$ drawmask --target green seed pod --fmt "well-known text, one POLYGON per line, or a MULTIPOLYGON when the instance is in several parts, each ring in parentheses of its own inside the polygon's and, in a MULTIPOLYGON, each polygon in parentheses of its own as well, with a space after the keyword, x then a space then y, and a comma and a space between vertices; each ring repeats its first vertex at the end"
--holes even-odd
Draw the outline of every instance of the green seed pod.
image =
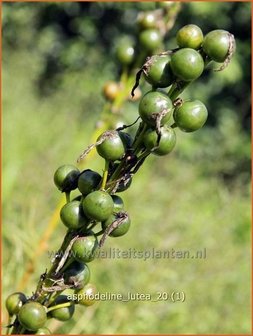
POLYGON ((157 21, 155 16, 153 12, 142 12, 138 15, 137 20, 138 24, 140 28, 140 29, 144 29, 155 28, 156 26, 156 21, 157 21))
POLYGON ((165 155, 171 152, 175 146, 176 142, 176 135, 174 130, 170 127, 166 125, 164 125, 161 129, 161 136, 160 141, 158 146, 157 147, 157 142, 158 136, 156 132, 156 130, 151 128, 146 131, 144 135, 143 140, 145 146, 149 151, 153 150, 152 153, 156 155, 161 156, 165 155))
POLYGON ((94 296, 97 292, 95 285, 88 283, 85 287, 77 291, 76 292, 76 293, 78 297, 77 303, 86 306, 90 306, 94 304, 96 302, 94 296))
POLYGON ((80 172, 75 166, 71 165, 64 165, 59 167, 56 171, 54 175, 54 182, 58 189, 63 192, 68 192, 77 188, 77 179, 80 172))
POLYGON ((186 101, 180 106, 175 109, 174 112, 173 116, 176 124, 182 131, 188 132, 192 132, 197 130, 203 126, 206 121, 208 116, 208 112, 206 107, 201 101, 197 100, 193 101, 186 101))
POLYGON ((7 297, 6 302, 6 308, 10 316, 17 315, 20 309, 27 300, 26 296, 21 292, 15 292, 7 297))
POLYGON ((162 42, 162 37, 159 31, 155 29, 149 29, 142 31, 139 36, 139 41, 143 48, 150 52, 155 50, 161 46, 162 42))
POLYGON ((198 78, 202 73, 204 69, 204 62, 202 57, 196 50, 189 48, 184 48, 179 50, 172 54, 170 66, 175 76, 184 81, 189 82, 187 81, 192 81, 198 78))
POLYGON ((83 209, 86 216, 91 219, 98 221, 103 221, 105 220, 112 214, 113 210, 113 201, 110 195, 107 193, 103 191, 94 191, 85 197, 82 203, 83 209))
POLYGON ((137 20, 138 24, 141 29, 147 29, 154 28, 156 27, 156 23, 157 21, 155 16, 154 13, 149 11, 150 12, 142 12, 138 15, 137 20))
POLYGON ((60 216, 63 223, 68 228, 73 230, 78 228, 87 226, 90 221, 84 214, 80 201, 71 201, 63 206, 60 212, 60 216))
POLYGON ((116 55, 121 64, 126 65, 131 64, 134 58, 135 50, 134 51, 134 46, 132 40, 127 36, 125 36, 119 40, 117 44, 116 51, 116 55))
POLYGON ((85 170, 80 174, 80 175, 78 179, 78 188, 79 190, 84 196, 87 195, 96 189, 101 181, 101 175, 96 172, 89 169, 85 170))
POLYGON ((72 255, 77 262, 84 263, 91 262, 95 257, 95 253, 98 247, 98 241, 95 235, 91 234, 84 237, 80 237, 76 239, 72 246, 71 251, 72 255))
POLYGON ((21 325, 26 329, 27 329, 31 331, 36 331, 44 326, 47 320, 47 315, 46 310, 44 306, 37 302, 28 302, 22 306, 18 314, 18 319, 21 325))
POLYGON ((227 31, 223 30, 213 30, 206 35, 203 42, 203 49, 206 54, 214 61, 219 62, 221 63, 225 61, 228 56, 230 48, 232 47, 231 44, 233 44, 233 48, 235 48, 235 43, 234 36, 227 31))
POLYGON ((179 30, 176 37, 178 46, 182 48, 187 48, 198 49, 201 47, 203 40, 203 35, 202 31, 198 26, 193 24, 188 24, 190 25, 186 25, 179 30))
POLYGON ((75 288, 82 288, 89 282, 90 278, 90 271, 88 265, 81 263, 77 261, 74 261, 70 266, 64 273, 64 281, 66 284, 75 285, 75 288))
POLYGON ((171 116, 173 107, 171 100, 165 93, 157 91, 150 91, 144 95, 141 100, 139 106, 139 114, 143 120, 145 122, 151 126, 156 126, 156 121, 158 116, 162 113, 164 114, 162 118, 161 119, 161 125, 163 125, 168 122, 171 116))
POLYGON ((113 160, 111 161, 119 160, 124 156, 125 152, 125 148, 121 138, 119 132, 115 131, 106 131, 98 137, 97 141, 101 140, 102 137, 105 137, 105 140, 100 144, 95 147, 97 151, 100 156, 107 160, 113 160))
POLYGON ((174 76, 170 67, 170 63, 171 57, 167 55, 160 56, 156 55, 152 57, 148 63, 147 68, 144 72, 145 77, 146 81, 152 85, 154 87, 159 88, 163 88, 167 87, 171 85, 174 79, 174 76))
MULTIPOLYGON (((130 227, 131 221, 129 216, 127 216, 117 228, 112 231, 109 235, 112 237, 119 237, 124 235, 128 232, 130 227)), ((102 224, 103 229, 104 229, 111 225, 115 220, 120 219, 120 212, 119 212, 112 215, 104 222, 102 224)))

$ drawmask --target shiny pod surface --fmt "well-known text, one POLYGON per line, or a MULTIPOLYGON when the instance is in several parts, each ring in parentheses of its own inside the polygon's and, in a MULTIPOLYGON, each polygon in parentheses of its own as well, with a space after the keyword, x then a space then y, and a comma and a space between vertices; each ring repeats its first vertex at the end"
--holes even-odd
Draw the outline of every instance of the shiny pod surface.
POLYGON ((172 103, 170 99, 165 93, 157 91, 148 91, 142 98, 139 105, 139 114, 143 120, 144 121, 148 124, 152 126, 155 126, 158 115, 164 112, 164 115, 161 120, 161 125, 162 125, 168 122, 171 116, 172 110, 173 108, 172 103))
POLYGON ((234 37, 228 31, 222 30, 213 30, 206 35, 204 39, 203 45, 203 49, 206 54, 214 61, 219 62, 224 62, 226 58, 228 55, 230 43, 234 43, 234 37))
POLYGON ((104 137, 104 141, 100 144, 96 146, 97 151, 99 155, 107 160, 111 160, 113 161, 121 159, 124 155, 125 153, 125 149, 124 144, 120 136, 119 132, 113 130, 111 131, 107 131, 102 134, 98 137, 97 141, 101 141, 104 137))
POLYGON ((145 147, 149 150, 153 152, 152 153, 156 155, 161 156, 165 155, 171 152, 175 146, 176 142, 176 135, 174 129, 166 125, 164 125, 161 129, 161 136, 158 146, 157 144, 158 134, 157 136, 156 130, 152 129, 153 128, 147 130, 144 135, 143 139, 145 147))
POLYGON ((174 79, 174 76, 171 70, 170 65, 170 60, 171 60, 170 56, 165 55, 163 56, 159 56, 157 55, 152 57, 152 61, 145 72, 145 78, 148 83, 149 83, 153 86, 159 88, 163 88, 167 87, 171 85, 174 79))
POLYGON ((208 116, 208 112, 206 107, 201 101, 197 100, 193 101, 187 101, 182 104, 182 106, 177 107, 174 112, 173 116, 176 124, 180 129, 186 132, 192 132, 197 130, 203 126, 206 121, 208 116))
POLYGON ((80 237, 74 241, 74 242, 71 249, 72 251, 72 256, 76 261, 80 262, 84 262, 84 263, 92 261, 95 257, 95 253, 98 247, 98 241, 95 235, 91 234, 83 237, 80 237))
POLYGON ((203 35, 202 31, 198 26, 193 24, 188 24, 190 25, 186 25, 179 30, 176 37, 178 46, 182 48, 189 48, 198 49, 201 47, 203 40, 203 35))
POLYGON ((44 306, 37 302, 28 302, 22 306, 18 314, 18 319, 20 323, 24 328, 29 330, 32 331, 36 331, 40 328, 44 326, 47 320, 47 317, 46 310, 44 306))
POLYGON ((184 81, 191 81, 199 77, 202 73, 204 69, 204 62, 202 57, 196 50, 189 48, 184 48, 175 52, 171 57, 171 68, 175 76, 184 81))
POLYGON ((83 209, 85 214, 88 218, 93 219, 99 221, 103 221, 105 220, 112 214, 114 205, 112 198, 109 194, 103 191, 95 191, 86 196, 82 202, 83 209))

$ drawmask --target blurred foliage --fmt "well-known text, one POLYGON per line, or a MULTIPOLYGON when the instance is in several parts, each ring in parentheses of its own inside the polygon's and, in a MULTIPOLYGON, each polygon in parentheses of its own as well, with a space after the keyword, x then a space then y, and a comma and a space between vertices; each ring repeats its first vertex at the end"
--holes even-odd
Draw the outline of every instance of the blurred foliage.
MULTIPOLYGON (((159 8, 159 3, 150 2, 146 3, 113 3, 107 2, 103 3, 77 2, 67 3, 42 3, 34 5, 19 3, 8 4, 4 8, 3 23, 4 43, 13 48, 21 46, 28 49, 33 48, 34 41, 37 41, 37 47, 43 59, 40 72, 37 79, 39 92, 48 94, 50 90, 59 88, 60 83, 66 71, 79 71, 94 64, 102 71, 104 64, 113 69, 115 60, 114 53, 115 45, 119 36, 126 34, 135 36, 138 31, 137 25, 132 24, 136 19, 138 11, 159 8), (121 23, 113 26, 112 22, 121 23), (32 28, 27 31, 27 24, 32 28), (17 36, 16 29, 20 32, 17 36), (101 58, 105 61, 100 62, 101 58)), ((204 33, 220 27, 233 33, 236 39, 237 47, 237 52, 232 64, 227 71, 218 74, 219 81, 208 74, 203 76, 194 90, 198 92, 205 83, 206 85, 205 96, 207 103, 214 111, 209 119, 210 124, 215 123, 220 107, 219 102, 221 97, 229 95, 230 99, 228 108, 235 106, 241 111, 241 116, 244 128, 250 129, 250 91, 249 87, 250 79, 250 73, 249 68, 251 51, 250 44, 250 28, 251 4, 225 3, 213 4, 209 2, 200 5, 197 3, 184 4, 184 9, 180 14, 175 26, 168 37, 166 45, 167 49, 173 49, 175 45, 175 33, 182 25, 194 22, 202 28, 204 33)))
MULTIPOLYGON (((217 28, 227 29, 235 35, 237 46, 236 54, 228 68, 222 72, 212 72, 218 65, 212 65, 208 71, 185 91, 184 96, 200 99, 207 105, 209 112, 208 125, 194 134, 178 133, 178 143, 174 152, 167 158, 151 157, 136 177, 132 186, 123 196, 133 222, 129 234, 125 237, 108 240, 108 247, 146 249, 207 249, 207 260, 140 260, 114 259, 96 260, 91 264, 92 280, 102 292, 134 292, 153 293, 160 291, 182 290, 186 292, 186 301, 182 303, 158 302, 103 302, 87 309, 80 308, 70 323, 49 322, 53 331, 60 333, 250 333, 250 157, 250 54, 251 4, 246 2, 184 2, 175 25, 165 39, 166 50, 176 47, 175 36, 178 28, 190 22, 199 25, 204 33, 217 28)), ((55 170, 62 163, 73 163, 80 153, 87 145, 105 103, 101 93, 106 80, 118 80, 121 68, 114 55, 117 39, 126 34, 136 38, 138 31, 135 21, 139 11, 156 9, 162 4, 151 2, 138 2, 114 3, 106 2, 20 3, 3 3, 2 31, 3 121, 3 264, 6 271, 3 278, 3 299, 16 287, 24 271, 23 266, 33 253, 59 197, 51 179, 55 170)), ((34 290, 38 277, 49 263, 48 256, 44 255, 38 262, 33 278, 27 284, 27 294, 34 290)), ((132 122, 136 117, 138 103, 128 102, 124 106, 122 120, 132 122)), ((65 229, 60 225, 49 243, 48 250, 55 250, 61 242, 65 229)), ((94 160, 89 168, 102 171, 101 160, 94 160)), ((143 93, 149 87, 142 83, 143 93)))
MULTIPOLYGON (((159 7, 161 3, 100 3, 80 2, 67 3, 48 3, 30 4, 20 3, 4 4, 3 19, 3 46, 11 51, 17 48, 24 50, 31 50, 40 60, 37 65, 38 69, 34 81, 35 89, 40 96, 47 96, 65 87, 70 75, 83 74, 82 88, 85 104, 90 101, 90 107, 94 106, 93 100, 102 104, 101 97, 95 89, 102 85, 104 78, 117 78, 121 66, 115 67, 115 46, 119 38, 126 34, 134 37, 139 34, 137 25, 133 24, 140 10, 151 10, 159 7), (121 24, 111 24, 117 21, 121 24), (19 31, 18 36, 15 31, 19 31)), ((176 46, 175 37, 177 30, 184 24, 193 22, 201 27, 204 33, 220 27, 229 31, 235 35, 237 47, 237 51, 230 66, 223 72, 212 72, 219 65, 212 65, 199 80, 190 87, 184 95, 203 100, 207 106, 209 111, 208 126, 216 126, 221 116, 225 113, 232 117, 237 126, 237 132, 245 131, 249 136, 250 128, 250 57, 251 53, 250 42, 250 3, 226 3, 212 4, 208 2, 200 4, 193 2, 185 5, 180 13, 175 26, 165 39, 166 49, 172 49, 176 46), (227 97, 224 103, 223 97, 227 97)), ((246 154, 243 165, 238 166, 236 162, 224 175, 234 176, 242 169, 246 175, 250 157, 246 154)), ((232 146, 233 156, 236 148, 240 156, 240 147, 244 147, 244 142, 240 145, 232 146)), ((86 107, 86 113, 93 113, 92 108, 86 107)), ((231 162, 231 155, 227 159, 231 162)), ((226 156, 222 158, 226 160, 226 156)))

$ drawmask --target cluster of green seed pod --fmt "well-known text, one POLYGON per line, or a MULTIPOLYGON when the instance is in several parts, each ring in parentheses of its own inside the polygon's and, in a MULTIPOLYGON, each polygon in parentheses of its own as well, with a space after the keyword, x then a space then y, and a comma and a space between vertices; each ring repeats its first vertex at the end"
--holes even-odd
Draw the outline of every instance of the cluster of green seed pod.
MULTIPOLYGON (((163 39, 165 32, 164 27, 168 20, 167 13, 170 9, 169 6, 162 6, 159 2, 157 7, 161 7, 154 10, 148 11, 144 11, 139 13, 137 19, 137 32, 136 36, 124 35, 117 41, 117 45, 115 49, 115 52, 117 60, 124 66, 132 65, 135 60, 136 55, 139 50, 144 54, 148 55, 154 53, 159 50, 163 47, 163 39)), ((173 4, 173 6, 178 6, 177 4, 173 4)))
POLYGON ((37 302, 29 302, 29 299, 23 293, 19 292, 15 292, 8 296, 6 300, 6 308, 8 312, 10 317, 10 322, 13 317, 16 318, 14 325, 20 323, 22 330, 16 330, 17 332, 23 330, 23 333, 26 329, 29 333, 33 331, 37 333, 34 334, 51 334, 51 332, 46 328, 44 326, 47 320, 47 316, 46 309, 44 306, 37 302))
POLYGON ((78 279, 79 286, 72 298, 76 295, 77 299, 73 300, 68 299, 70 295, 59 295, 48 305, 28 299, 23 293, 17 292, 10 295, 6 300, 6 307, 11 319, 16 317, 12 325, 14 334, 41 334, 48 335, 52 333, 45 325, 49 319, 53 318, 63 322, 68 321, 73 315, 75 311, 75 304, 86 306, 89 306, 95 303, 94 296, 96 292, 96 287, 92 284, 88 283, 89 274, 89 270, 81 266, 81 264, 73 263, 72 267, 68 270, 68 274, 74 283, 78 279))
MULTIPOLYGON (((142 64, 146 57, 156 53, 164 49, 164 38, 173 24, 171 22, 171 18, 174 23, 174 19, 180 8, 180 3, 174 2, 156 2, 157 9, 153 10, 143 11, 139 12, 136 21, 136 31, 135 35, 125 34, 118 38, 115 44, 115 57, 121 68, 123 73, 125 72, 129 74, 136 70, 142 64)), ((120 94, 125 89, 121 82, 111 81, 106 82, 103 88, 103 94, 107 101, 113 102, 120 94)), ((134 101, 139 100, 141 96, 141 91, 137 89, 134 97, 129 96, 129 100, 134 101)))
MULTIPOLYGON (((124 201, 118 194, 130 187, 133 177, 150 154, 161 156, 169 154, 176 146, 176 128, 186 132, 192 132, 201 128, 207 120, 208 110, 200 100, 182 100, 179 96, 184 89, 201 75, 206 65, 211 61, 220 62, 227 66, 235 49, 234 36, 225 30, 213 30, 205 36, 197 25, 188 25, 181 28, 176 35, 178 47, 149 57, 136 76, 136 83, 132 90, 133 97, 142 73, 146 82, 153 87, 139 101, 137 121, 130 125, 123 125, 119 128, 103 132, 94 144, 90 145, 82 154, 79 159, 83 159, 95 147, 97 154, 104 159, 104 169, 99 172, 89 169, 81 171, 74 165, 61 165, 54 174, 54 182, 57 188, 66 195, 66 203, 60 211, 60 217, 67 230, 63 245, 54 259, 52 268, 42 276, 37 289, 30 299, 20 292, 11 294, 6 301, 6 307, 10 316, 15 318, 13 324, 13 333, 20 333, 51 334, 45 325, 49 318, 54 318, 60 321, 67 321, 73 316, 76 304, 87 306, 94 304, 95 287, 90 281, 90 270, 88 265, 96 256, 98 249, 102 247, 107 237, 119 237, 125 235, 129 230, 131 222, 129 214, 124 210, 124 201), (72 290, 78 299, 72 298, 63 293, 65 289, 72 290), (137 131, 131 132, 131 126, 138 122, 137 131), (73 190, 78 191, 78 195, 71 197, 73 190)), ((140 35, 139 40, 142 46, 150 50, 156 49, 160 44, 160 39, 156 30, 156 23, 151 13, 147 13, 139 18, 140 35)), ((123 48, 120 44, 117 53, 123 63, 130 64, 134 55, 133 46, 123 48)))
MULTIPOLYGON (((143 73, 146 81, 152 85, 152 90, 145 94, 140 102, 139 109, 139 113, 144 122, 151 127, 144 136, 144 142, 147 149, 151 149, 155 147, 156 139, 160 132, 160 144, 153 152, 159 155, 159 148, 165 141, 168 146, 168 152, 172 149, 175 142, 175 135, 172 130, 177 127, 181 130, 187 132, 192 132, 197 130, 205 124, 208 114, 206 106, 200 100, 187 100, 177 99, 181 92, 192 82, 201 76, 206 66, 212 61, 223 63, 221 70, 227 66, 232 56, 235 49, 235 41, 233 35, 224 30, 215 30, 210 32, 204 36, 201 29, 197 25, 190 24, 181 28, 178 32, 176 38, 178 47, 172 50, 155 55, 147 59, 139 74, 143 73), (163 89, 170 88, 167 92, 163 89), (169 143, 168 138, 172 141, 169 143)), ((135 87, 137 87, 139 79, 138 79, 135 87)))

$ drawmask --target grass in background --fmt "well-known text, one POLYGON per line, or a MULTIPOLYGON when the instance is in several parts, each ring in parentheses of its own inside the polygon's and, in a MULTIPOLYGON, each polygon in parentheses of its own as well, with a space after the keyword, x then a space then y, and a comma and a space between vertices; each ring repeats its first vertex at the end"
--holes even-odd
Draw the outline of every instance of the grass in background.
MULTIPOLYGON (((250 141, 241 130, 235 114, 230 111, 223 111, 219 125, 214 129, 203 129, 194 134, 184 134, 178 131, 178 143, 173 153, 165 158, 150 157, 135 178, 130 189, 122 195, 132 220, 131 228, 128 234, 120 239, 108 238, 104 248, 147 250, 187 250, 192 251, 206 249, 206 259, 98 259, 90 264, 91 280, 101 292, 121 293, 125 295, 129 292, 147 293, 155 297, 157 292, 185 291, 186 301, 173 303, 169 301, 153 302, 134 301, 125 303, 118 301, 105 301, 88 308, 78 307, 73 319, 67 323, 50 320, 49 327, 55 333, 83 334, 136 333, 215 333, 250 333, 251 328, 250 307, 250 191, 249 176, 238 174, 228 180, 223 173, 232 172, 250 157, 250 141)), ((105 69, 102 76, 97 69, 88 69, 78 74, 66 74, 60 90, 53 95, 40 98, 35 94, 34 81, 40 69, 41 60, 35 51, 21 51, 3 56, 3 270, 3 300, 12 292, 16 291, 27 261, 32 255, 61 196, 53 184, 53 174, 58 166, 65 163, 73 163, 87 145, 103 105, 100 93, 104 81, 109 78, 110 69, 105 69), (27 61, 29 55, 32 62, 27 61)), ((47 252, 37 260, 36 270, 26 287, 25 293, 29 295, 34 290, 40 274, 48 268, 50 260, 47 252)), ((59 225, 48 243, 47 250, 52 251, 58 248, 65 232, 65 226, 59 225)), ((102 170, 101 159, 86 167, 102 170)), ((243 170, 249 173, 249 167, 243 170)))

